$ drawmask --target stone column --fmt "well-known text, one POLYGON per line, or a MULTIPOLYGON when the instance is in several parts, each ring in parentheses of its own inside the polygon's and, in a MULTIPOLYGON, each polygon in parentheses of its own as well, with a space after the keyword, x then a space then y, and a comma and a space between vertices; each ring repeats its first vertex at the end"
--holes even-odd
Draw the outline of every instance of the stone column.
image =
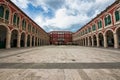
POLYGON ((10 41, 11 43, 11 33, 12 32, 8 31, 6 37, 6 46, 7 50, 9 48, 11 48, 10 41))
POLYGON ((94 47, 94 40, 92 36, 92 47, 94 47))
POLYGON ((18 32, 17 44, 17 47, 20 48, 20 46, 21 34, 22 33, 18 32))
POLYGON ((99 38, 97 35, 97 47, 100 47, 99 38))
POLYGON ((118 37, 116 33, 114 33, 114 48, 119 48, 119 46, 118 37))
POLYGON ((102 35, 104 36, 104 47, 107 48, 108 46, 107 42, 107 38, 106 35, 102 35))
POLYGON ((25 47, 27 47, 27 34, 25 34, 25 47))

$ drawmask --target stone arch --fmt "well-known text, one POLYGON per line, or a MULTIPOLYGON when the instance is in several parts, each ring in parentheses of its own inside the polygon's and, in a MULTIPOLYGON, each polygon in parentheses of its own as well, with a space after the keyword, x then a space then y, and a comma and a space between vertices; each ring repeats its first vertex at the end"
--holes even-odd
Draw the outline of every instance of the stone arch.
POLYGON ((119 26, 116 30, 117 38, 119 48, 120 46, 120 28, 119 26))
POLYGON ((18 34, 18 30, 14 29, 13 29, 11 33, 11 47, 17 47, 18 34))
POLYGON ((103 33, 98 33, 99 44, 102 48, 104 45, 104 38, 103 33))
POLYGON ((20 45, 21 47, 25 47, 25 33, 23 32, 22 31, 21 36, 20 45))
POLYGON ((34 36, 32 36, 32 46, 34 46, 34 36))
POLYGON ((92 46, 92 37, 90 36, 88 37, 89 41, 89 46, 92 46))
POLYGON ((106 31, 105 34, 107 41, 107 46, 110 47, 114 47, 114 40, 113 31, 109 29, 109 30, 106 31))
POLYGON ((27 47, 30 47, 30 34, 28 34, 27 37, 27 47))
POLYGON ((96 35, 93 35, 93 42, 94 44, 92 45, 97 46, 97 39, 96 35))
POLYGON ((0 49, 3 48, 7 47, 6 46, 6 42, 7 32, 7 28, 5 26, 1 25, 0 26, 0 49))

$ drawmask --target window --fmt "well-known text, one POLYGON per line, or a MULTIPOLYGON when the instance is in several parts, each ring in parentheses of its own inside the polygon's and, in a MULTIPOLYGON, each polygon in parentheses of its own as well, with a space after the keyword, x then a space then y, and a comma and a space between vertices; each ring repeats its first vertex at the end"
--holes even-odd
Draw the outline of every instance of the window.
POLYGON ((22 25, 22 29, 25 30, 26 28, 26 22, 23 18, 22 25))
POLYGON ((115 18, 116 22, 120 20, 120 12, 119 11, 115 11, 115 18))
POLYGON ((13 19, 13 24, 19 26, 19 20, 20 20, 18 15, 15 13, 13 19))
POLYGON ((31 25, 29 23, 28 28, 28 32, 31 32, 31 25))
POLYGON ((4 7, 2 6, 0 6, 0 17, 3 18, 4 14, 4 7))
POLYGON ((105 22, 105 26, 107 26, 111 24, 111 17, 112 16, 108 15, 104 18, 105 22))
POLYGON ((5 19, 8 20, 9 18, 9 10, 6 10, 5 15, 5 19))
POLYGON ((100 21, 102 20, 98 21, 98 29, 102 28, 102 21, 100 21))
POLYGON ((34 34, 35 29, 33 26, 32 31, 34 34))
POLYGON ((95 31, 96 29, 95 23, 92 27, 92 31, 95 31))
POLYGON ((88 30, 89 34, 91 32, 91 28, 89 26, 88 30))

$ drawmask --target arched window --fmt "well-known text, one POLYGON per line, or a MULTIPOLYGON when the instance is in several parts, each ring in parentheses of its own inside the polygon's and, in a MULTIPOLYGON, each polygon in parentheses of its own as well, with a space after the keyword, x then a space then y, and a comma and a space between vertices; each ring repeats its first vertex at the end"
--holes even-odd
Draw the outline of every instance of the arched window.
POLYGON ((28 28, 28 32, 31 32, 31 25, 29 23, 28 28))
POLYGON ((26 28, 26 22, 23 18, 22 25, 22 30, 25 30, 26 28))
POLYGON ((115 18, 116 22, 120 20, 120 11, 115 11, 115 18))
POLYGON ((3 18, 4 16, 4 7, 2 6, 0 6, 0 17, 3 18))
POLYGON ((108 15, 107 16, 106 15, 104 19, 105 21, 105 26, 107 26, 111 24, 111 17, 112 16, 108 15))
POLYGON ((9 18, 9 10, 6 10, 5 15, 5 19, 8 20, 9 18))
POLYGON ((92 31, 95 31, 96 30, 96 26, 95 23, 92 27, 92 31))
POLYGON ((20 19, 17 13, 15 13, 13 17, 13 24, 18 27, 19 27, 19 21, 20 19))
POLYGON ((98 24, 98 29, 102 28, 102 21, 100 19, 97 24, 98 24))

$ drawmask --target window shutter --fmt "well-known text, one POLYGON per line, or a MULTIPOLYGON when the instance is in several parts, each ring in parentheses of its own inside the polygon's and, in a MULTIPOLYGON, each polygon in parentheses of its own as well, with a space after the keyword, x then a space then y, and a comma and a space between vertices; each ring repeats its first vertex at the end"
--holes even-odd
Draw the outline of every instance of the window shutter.
POLYGON ((120 19, 119 11, 116 11, 115 14, 116 21, 119 21, 120 19))

